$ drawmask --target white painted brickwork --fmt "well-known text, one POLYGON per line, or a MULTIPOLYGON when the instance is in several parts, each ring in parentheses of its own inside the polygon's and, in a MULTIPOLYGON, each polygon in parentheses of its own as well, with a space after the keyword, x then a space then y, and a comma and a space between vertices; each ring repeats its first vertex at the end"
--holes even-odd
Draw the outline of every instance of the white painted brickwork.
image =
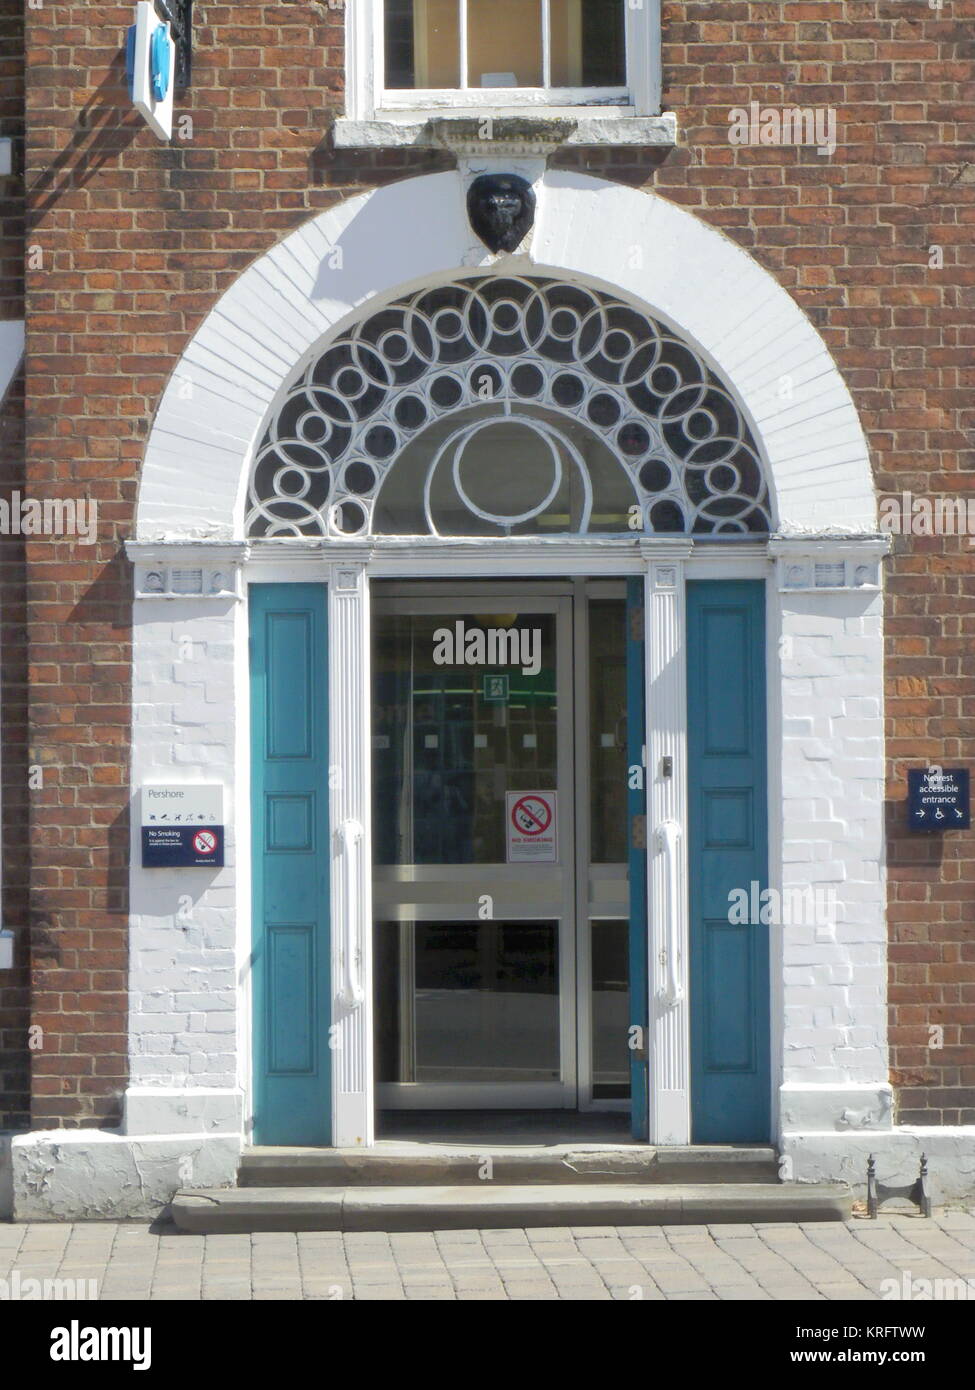
POLYGON ((884 776, 881 721, 883 696, 882 599, 879 593, 782 594, 780 640, 782 728, 782 882, 785 889, 809 886, 835 894, 836 924, 810 922, 783 927, 782 962, 784 981, 783 1050, 783 1127, 790 1128, 789 1084, 823 1086, 821 1124, 828 1129, 843 1122, 843 1087, 884 1087, 888 1076, 882 815, 884 776))
POLYGON ((211 782, 225 786, 226 869, 142 869, 137 800, 133 820, 131 883, 132 905, 130 949, 130 1062, 132 1086, 236 1088, 238 1084, 237 1009, 238 992, 236 782, 235 652, 239 651, 235 638, 240 604, 218 601, 142 600, 135 603, 134 660, 133 790, 147 783, 211 782))

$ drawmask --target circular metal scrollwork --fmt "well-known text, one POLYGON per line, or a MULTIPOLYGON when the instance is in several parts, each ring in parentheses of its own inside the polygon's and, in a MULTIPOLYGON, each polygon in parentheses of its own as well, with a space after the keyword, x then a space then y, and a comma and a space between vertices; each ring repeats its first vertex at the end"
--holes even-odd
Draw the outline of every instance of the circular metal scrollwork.
MULTIPOLYGON (((462 478, 466 446, 499 421, 521 421, 551 452, 553 480, 571 477, 582 501, 573 513, 571 533, 585 534, 600 508, 599 485, 592 487, 585 462, 586 442, 611 453, 633 493, 624 529, 632 533, 750 534, 771 529, 768 492, 755 441, 728 391, 690 346, 656 321, 600 291, 541 277, 479 277, 413 293, 371 313, 311 358, 277 404, 258 447, 249 487, 248 534, 262 537, 371 535, 382 487, 406 450, 430 434, 426 478, 416 502, 428 534, 467 534, 457 516, 445 531, 430 497, 438 466, 454 479, 454 504, 466 509, 477 533, 522 534, 539 521, 561 483, 528 513, 498 497, 493 509, 470 501, 462 478)), ((417 534, 416 521, 404 516, 402 534, 417 534)))

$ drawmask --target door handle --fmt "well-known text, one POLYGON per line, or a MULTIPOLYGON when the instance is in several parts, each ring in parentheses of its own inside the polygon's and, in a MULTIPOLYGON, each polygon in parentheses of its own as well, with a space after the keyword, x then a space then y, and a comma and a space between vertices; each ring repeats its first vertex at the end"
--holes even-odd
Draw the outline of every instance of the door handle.
POLYGON ((341 1002, 351 1009, 359 1007, 365 1001, 360 976, 361 955, 358 930, 359 906, 356 893, 356 860, 359 846, 363 838, 363 827, 357 820, 351 818, 344 820, 338 832, 342 850, 344 877, 344 916, 341 939, 341 981, 338 995, 341 1002))
POLYGON ((664 856, 665 874, 664 901, 665 927, 664 948, 662 952, 665 978, 660 997, 667 1006, 673 1007, 684 999, 684 991, 681 974, 679 899, 678 891, 680 867, 679 854, 681 828, 677 821, 668 820, 661 823, 656 832, 657 848, 664 856))

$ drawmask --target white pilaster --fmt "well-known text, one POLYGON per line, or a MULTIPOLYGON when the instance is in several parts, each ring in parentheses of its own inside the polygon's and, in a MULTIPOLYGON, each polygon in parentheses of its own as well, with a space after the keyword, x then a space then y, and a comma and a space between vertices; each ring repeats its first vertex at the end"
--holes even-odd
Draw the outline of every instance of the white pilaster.
POLYGON ((374 1138, 374 1105, 372 1028, 371 911, 370 658, 369 585, 363 564, 334 564, 329 589, 330 807, 331 853, 332 1088, 333 1142, 337 1147, 371 1145, 374 1138), (359 828, 351 836, 343 832, 350 822, 359 828), (350 872, 345 861, 345 854, 354 856, 350 872))
POLYGON ((648 558, 645 584, 646 662, 647 838, 649 947, 649 1141, 658 1144, 686 1144, 690 1142, 690 1048, 688 995, 687 770, 684 561, 691 547, 682 540, 662 559, 658 541, 648 558), (676 873, 672 873, 668 835, 676 833, 676 873))

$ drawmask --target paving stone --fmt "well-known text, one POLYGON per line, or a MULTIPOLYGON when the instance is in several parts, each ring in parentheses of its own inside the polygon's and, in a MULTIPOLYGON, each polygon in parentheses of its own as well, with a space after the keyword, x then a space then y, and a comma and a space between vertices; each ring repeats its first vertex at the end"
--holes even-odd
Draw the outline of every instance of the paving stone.
POLYGON ((777 1223, 744 1227, 588 1228, 405 1233, 259 1233, 252 1236, 160 1237, 137 1225, 88 1227, 0 1226, 0 1276, 16 1269, 23 1278, 95 1279, 99 1299, 171 1301, 397 1300, 424 1301, 715 1301, 881 1300, 884 1281, 894 1280, 899 1294, 904 1277, 953 1281, 975 1280, 975 1216, 966 1211, 941 1215, 941 1224, 904 1217, 842 1226, 777 1223))
POLYGON ((729 1286, 725 1288, 717 1285, 714 1290, 717 1297, 723 1301, 771 1301, 768 1293, 760 1288, 752 1288, 740 1286, 729 1286))

